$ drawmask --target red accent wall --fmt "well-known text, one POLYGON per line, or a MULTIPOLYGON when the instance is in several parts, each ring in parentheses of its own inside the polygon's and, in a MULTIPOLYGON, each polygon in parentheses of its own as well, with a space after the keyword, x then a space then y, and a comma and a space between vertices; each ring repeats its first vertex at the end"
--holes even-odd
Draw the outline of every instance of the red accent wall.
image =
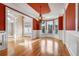
POLYGON ((59 30, 63 30, 63 16, 60 16, 58 19, 58 26, 59 30))
POLYGON ((33 19, 33 30, 40 30, 40 25, 39 21, 38 21, 35 19, 33 19))
POLYGON ((66 30, 75 30, 75 3, 69 3, 69 4, 66 11, 66 30))
POLYGON ((5 6, 4 5, 0 3, 0 31, 4 31, 5 29, 5 6))

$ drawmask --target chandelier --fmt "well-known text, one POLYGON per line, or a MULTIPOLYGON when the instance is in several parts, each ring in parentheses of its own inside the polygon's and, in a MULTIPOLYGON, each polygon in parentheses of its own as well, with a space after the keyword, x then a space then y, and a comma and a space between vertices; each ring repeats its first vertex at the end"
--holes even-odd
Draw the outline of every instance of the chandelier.
POLYGON ((42 9, 41 11, 42 6, 40 6, 40 10, 39 21, 41 24, 42 20, 42 9))

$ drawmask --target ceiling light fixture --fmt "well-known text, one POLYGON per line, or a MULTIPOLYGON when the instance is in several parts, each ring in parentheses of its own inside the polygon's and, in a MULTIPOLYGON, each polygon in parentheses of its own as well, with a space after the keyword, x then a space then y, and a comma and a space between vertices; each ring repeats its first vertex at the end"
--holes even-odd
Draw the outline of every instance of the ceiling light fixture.
POLYGON ((41 5, 40 7, 40 11, 39 20, 40 24, 42 21, 42 9, 41 11, 42 7, 41 5))

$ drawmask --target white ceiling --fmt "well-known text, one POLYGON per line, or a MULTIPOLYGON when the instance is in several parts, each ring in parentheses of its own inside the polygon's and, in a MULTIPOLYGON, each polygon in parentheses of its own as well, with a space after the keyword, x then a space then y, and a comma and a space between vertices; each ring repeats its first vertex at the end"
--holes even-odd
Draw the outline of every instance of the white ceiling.
POLYGON ((3 3, 6 5, 12 8, 21 12, 30 16, 34 18, 39 17, 39 13, 37 12, 31 7, 27 4, 25 3, 3 3))
MULTIPOLYGON (((52 12, 50 12, 46 14, 44 14, 42 15, 44 20, 49 20, 50 19, 57 18, 59 16, 63 15, 66 7, 67 7, 68 4, 60 3, 50 3, 48 4, 51 11, 52 12)), ((5 3, 5 5, 6 5, 17 10, 30 16, 34 18, 38 18, 39 17, 39 13, 37 12, 31 7, 27 4, 25 3, 5 3)))
POLYGON ((65 9, 67 5, 68 4, 62 3, 49 3, 49 7, 51 11, 51 12, 43 15, 44 19, 46 20, 47 18, 47 20, 51 19, 56 18, 63 15, 65 11, 65 9))

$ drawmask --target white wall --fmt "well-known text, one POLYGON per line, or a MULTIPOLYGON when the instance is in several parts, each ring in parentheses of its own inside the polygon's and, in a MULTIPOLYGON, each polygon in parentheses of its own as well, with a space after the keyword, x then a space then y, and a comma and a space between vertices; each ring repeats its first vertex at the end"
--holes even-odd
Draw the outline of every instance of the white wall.
MULTIPOLYGON (((77 30, 67 30, 63 31, 64 36, 60 36, 63 37, 64 37, 64 42, 66 45, 66 46, 70 53, 70 55, 76 55, 74 56, 79 55, 79 37, 78 24, 78 4, 76 2, 76 6, 75 4, 76 8, 75 13, 76 11, 75 16, 76 14, 75 21, 76 28, 75 29, 77 30)), ((66 29, 66 17, 65 19, 66 15, 64 15, 64 29, 66 29)))
POLYGON ((68 30, 68 31, 65 31, 65 34, 64 34, 64 30, 61 30, 59 31, 60 34, 59 34, 59 39, 61 39, 63 41, 63 43, 65 43, 68 50, 69 51, 70 55, 73 55, 76 56, 76 55, 79 55, 79 32, 78 31, 73 31, 72 29, 71 31, 68 30), (64 36, 65 35, 65 36, 64 36))
POLYGON ((66 31, 66 34, 65 43, 67 47, 70 52, 71 55, 79 55, 79 49, 78 51, 79 45, 78 47, 79 43, 79 35, 78 37, 79 33, 79 32, 75 31, 66 31))
MULTIPOLYGON (((73 30, 69 31, 70 30, 66 31, 65 30, 65 34, 64 34, 64 30, 59 30, 59 39, 63 41, 63 43, 65 43, 68 50, 71 56, 72 55, 76 55, 74 56, 79 55, 79 32, 77 31, 71 31, 73 30)), ((57 38, 55 34, 54 36, 56 38, 57 38)))
POLYGON ((34 39, 38 37, 38 34, 39 30, 33 30, 32 35, 32 39, 34 39))
MULTIPOLYGON (((59 39, 59 34, 60 32, 63 33, 60 31, 58 31, 58 34, 55 34, 54 30, 53 33, 42 33, 42 30, 39 30, 40 36, 41 37, 49 37, 54 38, 52 37, 59 39)), ((46 32, 47 32, 47 31, 46 30, 46 32)))
MULTIPOLYGON (((66 31, 64 35, 64 30, 61 30, 59 31, 59 39, 63 41, 63 43, 65 43, 69 51, 69 52, 71 55, 79 55, 79 46, 78 46, 79 45, 79 36, 78 35, 79 35, 79 32, 76 31, 66 31), (65 35, 65 36, 64 36, 65 35)), ((56 35, 55 38, 57 38, 56 35)))
MULTIPOLYGON (((52 33, 42 33, 42 30, 39 30, 40 34, 40 37, 52 37, 53 39, 54 34, 52 33)), ((46 30, 46 32, 47 32, 47 31, 46 30)))
POLYGON ((6 49, 7 48, 7 44, 6 33, 2 31, 0 31, 0 43, 1 41, 2 45, 0 45, 0 50, 6 49))

